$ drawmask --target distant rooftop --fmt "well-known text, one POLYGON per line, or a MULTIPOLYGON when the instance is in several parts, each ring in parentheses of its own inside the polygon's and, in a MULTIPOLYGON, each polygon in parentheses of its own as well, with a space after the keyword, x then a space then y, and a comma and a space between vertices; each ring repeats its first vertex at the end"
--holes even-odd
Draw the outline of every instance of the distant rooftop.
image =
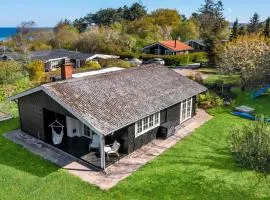
POLYGON ((74 74, 71 76, 74 78, 79 78, 83 77, 96 75, 99 74, 107 73, 115 71, 123 70, 123 68, 115 67, 110 67, 112 68, 108 68, 99 70, 86 72, 74 74))

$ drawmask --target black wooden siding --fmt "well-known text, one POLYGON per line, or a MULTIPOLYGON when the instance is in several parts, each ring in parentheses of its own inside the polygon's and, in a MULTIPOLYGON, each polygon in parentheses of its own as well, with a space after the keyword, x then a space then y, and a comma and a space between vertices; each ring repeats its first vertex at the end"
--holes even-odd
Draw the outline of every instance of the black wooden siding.
POLYGON ((18 102, 20 116, 21 126, 22 131, 23 131, 35 137, 44 141, 45 141, 44 119, 43 118, 43 109, 46 109, 63 115, 68 116, 75 118, 74 116, 65 109, 59 104, 46 94, 43 92, 38 92, 33 94, 32 94, 19 99, 18 102))
MULTIPOLYGON (((45 141, 45 135, 43 113, 43 109, 47 109, 66 116, 75 117, 65 109, 46 94, 43 92, 39 92, 20 98, 18 102, 21 122, 21 130, 41 140, 45 141)), ((111 144, 116 139, 121 143, 121 147, 120 152, 123 153, 128 154, 132 152, 155 139, 159 128, 156 128, 142 135, 135 138, 135 123, 117 131, 111 136, 106 136, 106 144, 111 144)), ((172 122, 175 127, 179 125, 180 121, 180 103, 163 110, 160 113, 160 123, 162 124, 168 121, 172 122)), ((196 95, 193 98, 193 105, 192 116, 196 115, 196 95)))

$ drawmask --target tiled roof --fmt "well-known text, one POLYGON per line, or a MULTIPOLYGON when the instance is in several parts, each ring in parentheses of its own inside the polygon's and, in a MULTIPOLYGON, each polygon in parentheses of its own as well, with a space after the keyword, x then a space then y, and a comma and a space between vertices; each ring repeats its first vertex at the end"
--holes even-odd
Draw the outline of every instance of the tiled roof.
POLYGON ((182 42, 178 40, 170 40, 168 41, 161 41, 160 43, 168 48, 169 48, 175 51, 180 51, 193 50, 193 48, 182 42))
POLYGON ((52 59, 62 58, 67 57, 71 59, 78 59, 85 60, 90 57, 94 55, 92 54, 84 53, 72 51, 70 51, 62 49, 56 49, 58 50, 44 51, 35 51, 31 52, 31 58, 34 59, 38 59, 44 61, 46 61, 52 59))
POLYGON ((205 87, 187 78, 180 75, 167 67, 155 65, 146 65, 139 67, 82 78, 73 79, 47 84, 41 86, 44 91, 56 98, 76 114, 80 116, 102 134, 108 134, 135 122, 140 119, 178 103, 183 100, 205 91, 205 87))

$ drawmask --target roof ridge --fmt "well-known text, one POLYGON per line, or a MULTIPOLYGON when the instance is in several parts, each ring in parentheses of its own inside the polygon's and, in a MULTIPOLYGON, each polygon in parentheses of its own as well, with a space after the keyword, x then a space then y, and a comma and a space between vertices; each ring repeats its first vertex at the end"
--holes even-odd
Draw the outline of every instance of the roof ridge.
POLYGON ((93 79, 97 77, 105 76, 109 74, 116 74, 127 73, 131 71, 137 71, 146 67, 165 67, 161 65, 152 64, 148 64, 150 65, 142 65, 137 67, 133 67, 121 70, 108 72, 99 74, 77 78, 75 78, 53 82, 44 84, 41 86, 50 86, 55 85, 61 83, 66 83, 77 82, 82 81, 88 79, 93 79))

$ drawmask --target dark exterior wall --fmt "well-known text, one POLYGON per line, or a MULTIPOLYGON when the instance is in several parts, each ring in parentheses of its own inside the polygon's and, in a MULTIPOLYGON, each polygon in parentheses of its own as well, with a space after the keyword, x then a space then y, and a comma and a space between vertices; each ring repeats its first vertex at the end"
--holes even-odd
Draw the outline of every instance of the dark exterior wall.
POLYGON ((21 125, 21 129, 25 132, 44 141, 45 139, 44 123, 43 116, 43 110, 44 108, 48 110, 53 111, 57 113, 75 118, 75 117, 55 101, 46 94, 43 92, 38 92, 27 96, 23 97, 18 100, 19 109, 21 125))
POLYGON ((197 104, 197 96, 193 96, 192 103, 193 104, 192 107, 192 116, 193 118, 196 114, 197 104))
POLYGON ((178 126, 180 122, 180 103, 177 104, 168 108, 167 111, 167 116, 166 120, 167 118, 166 122, 168 122, 168 121, 172 123, 174 126, 178 126))
MULTIPOLYGON (((157 138, 156 137, 159 129, 159 127, 153 129, 137 137, 135 137, 135 124, 132 124, 119 131, 125 133, 123 132, 127 131, 127 137, 126 135, 127 142, 125 143, 127 146, 127 151, 126 151, 128 154, 138 149, 144 145, 152 141, 157 138)), ((173 106, 160 112, 160 124, 162 124, 168 121, 173 122, 174 126, 178 126, 180 122, 180 104, 177 104, 173 106)))
POLYGON ((165 55, 165 50, 171 50, 166 48, 165 47, 158 44, 157 44, 155 45, 154 45, 150 47, 144 49, 144 53, 151 54, 155 54, 155 49, 158 49, 159 47, 160 51, 160 55, 165 55))

